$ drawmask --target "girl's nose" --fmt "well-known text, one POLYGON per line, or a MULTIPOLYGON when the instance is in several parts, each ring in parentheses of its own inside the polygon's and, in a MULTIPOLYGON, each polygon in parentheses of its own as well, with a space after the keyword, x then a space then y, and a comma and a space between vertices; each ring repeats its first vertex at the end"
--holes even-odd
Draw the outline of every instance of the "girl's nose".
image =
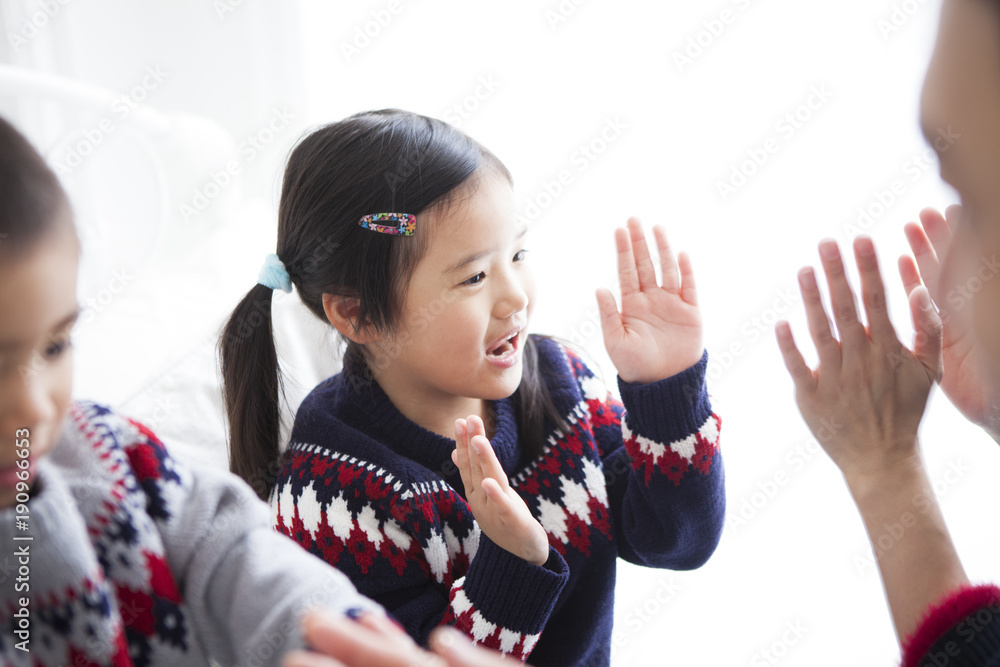
POLYGON ((526 309, 529 302, 528 294, 521 278, 516 272, 508 271, 502 280, 501 292, 497 300, 494 313, 499 319, 506 319, 526 309))
POLYGON ((34 429, 55 417, 55 407, 49 391, 49 387, 45 373, 27 369, 20 378, 13 381, 22 384, 15 392, 16 397, 12 404, 13 409, 6 417, 5 421, 16 429, 34 429))

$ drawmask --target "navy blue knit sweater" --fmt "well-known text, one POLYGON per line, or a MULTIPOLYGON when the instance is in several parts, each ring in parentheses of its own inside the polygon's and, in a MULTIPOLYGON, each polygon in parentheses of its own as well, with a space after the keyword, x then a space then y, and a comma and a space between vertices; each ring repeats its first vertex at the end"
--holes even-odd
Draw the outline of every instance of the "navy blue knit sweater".
POLYGON ((422 643, 437 625, 448 622, 481 643, 537 665, 604 665, 609 664, 617 556, 646 567, 697 569, 713 553, 723 528, 725 504, 723 466, 718 446, 719 418, 712 411, 704 380, 707 354, 694 366, 669 379, 641 386, 619 381, 624 406, 616 401, 575 354, 550 339, 536 338, 540 370, 556 406, 570 427, 567 433, 550 429, 545 450, 537 460, 524 461, 511 399, 495 401, 495 433, 491 442, 512 484, 550 536, 550 558, 538 567, 500 548, 480 531, 464 498, 460 476, 450 457, 455 441, 430 432, 401 415, 375 382, 359 383, 342 372, 317 386, 300 406, 271 500, 276 528, 347 574, 361 592, 382 604, 422 643))

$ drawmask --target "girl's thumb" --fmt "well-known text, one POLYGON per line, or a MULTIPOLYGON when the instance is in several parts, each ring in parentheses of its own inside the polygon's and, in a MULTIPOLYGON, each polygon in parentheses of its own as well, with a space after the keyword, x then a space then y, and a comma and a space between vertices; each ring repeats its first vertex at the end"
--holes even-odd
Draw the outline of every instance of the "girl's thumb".
POLYGON ((921 285, 913 289, 909 296, 909 303, 915 332, 914 341, 914 354, 923 364, 927 368, 934 373, 935 379, 940 380, 943 373, 942 362, 942 349, 943 327, 941 319, 931 300, 928 290, 925 286, 921 285))

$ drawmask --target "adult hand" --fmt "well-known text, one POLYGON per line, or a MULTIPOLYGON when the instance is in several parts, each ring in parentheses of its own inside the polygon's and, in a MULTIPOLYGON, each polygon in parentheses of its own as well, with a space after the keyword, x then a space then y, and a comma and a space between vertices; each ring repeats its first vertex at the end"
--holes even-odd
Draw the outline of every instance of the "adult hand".
POLYGON ((943 375, 940 381, 941 388, 958 410, 967 418, 987 430, 996 441, 1000 442, 1000 393, 987 379, 984 352, 974 339, 967 317, 958 315, 953 309, 968 306, 968 299, 960 293, 952 294, 950 299, 940 284, 941 262, 951 247, 953 232, 961 217, 961 206, 955 205, 948 208, 944 216, 936 210, 929 208, 922 210, 919 216, 920 224, 910 222, 903 229, 915 258, 904 256, 899 259, 899 271, 906 293, 910 294, 922 284, 926 286, 933 301, 942 312, 943 330, 942 349, 943 375))
POLYGON ((916 286, 910 293, 909 304, 917 336, 913 351, 901 344, 888 317, 884 288, 872 240, 860 236, 853 245, 861 279, 861 288, 868 326, 859 321, 854 295, 846 276, 839 250, 834 240, 821 241, 819 249, 829 288, 831 306, 840 340, 834 337, 812 268, 799 271, 799 282, 811 335, 819 355, 819 367, 814 371, 807 366, 794 341, 788 322, 779 322, 775 330, 784 361, 794 381, 798 408, 820 443, 851 483, 860 478, 870 478, 919 461, 917 431, 932 384, 941 376, 941 323, 925 288, 916 286))
POLYGON ((466 494, 466 499, 481 530, 498 546, 536 565, 544 565, 549 555, 549 542, 545 530, 532 514, 523 500, 509 484, 508 479, 485 433, 484 424, 478 416, 471 416, 466 420, 455 420, 456 446, 451 457, 459 469, 466 494))
POLYGON ((622 299, 621 313, 611 292, 603 288, 596 291, 605 345, 611 359, 623 380, 632 383, 648 383, 668 378, 698 363, 703 353, 702 326, 692 266, 687 253, 679 253, 676 262, 663 228, 659 226, 653 228, 660 258, 662 285, 658 284, 654 266, 640 221, 635 217, 628 219, 628 229, 617 229, 615 234, 622 299))

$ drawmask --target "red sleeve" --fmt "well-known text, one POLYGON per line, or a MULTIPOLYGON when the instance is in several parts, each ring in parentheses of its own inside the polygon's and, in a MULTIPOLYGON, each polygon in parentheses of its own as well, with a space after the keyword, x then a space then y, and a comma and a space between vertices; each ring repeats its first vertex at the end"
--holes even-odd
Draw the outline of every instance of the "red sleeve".
POLYGON ((914 632, 904 639, 902 646, 902 667, 916 667, 938 639, 965 619, 984 607, 1000 605, 1000 588, 994 585, 984 585, 974 586, 970 585, 953 591, 928 608, 914 632))

